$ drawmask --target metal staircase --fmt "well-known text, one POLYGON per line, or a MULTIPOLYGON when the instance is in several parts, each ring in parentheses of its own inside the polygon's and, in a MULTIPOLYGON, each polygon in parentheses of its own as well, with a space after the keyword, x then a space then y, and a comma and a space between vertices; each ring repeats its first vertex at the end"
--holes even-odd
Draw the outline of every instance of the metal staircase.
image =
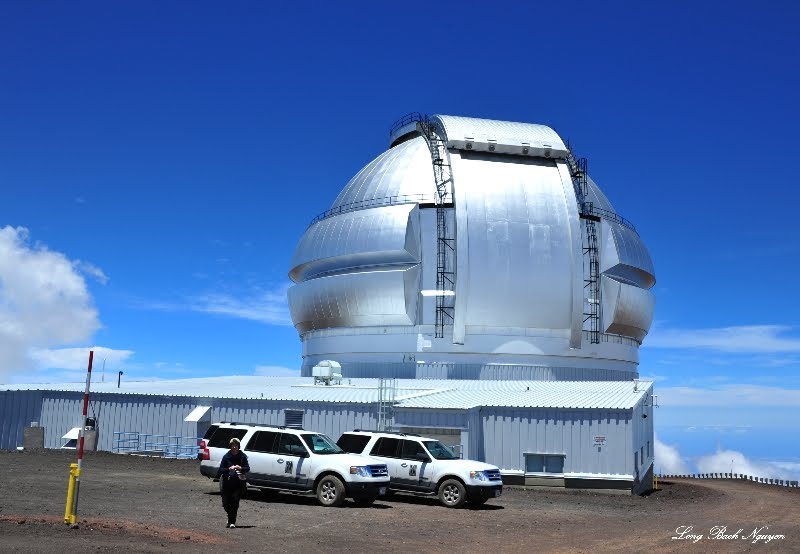
POLYGON ((588 185, 587 162, 586 158, 577 158, 573 155, 571 147, 567 143, 567 154, 566 161, 570 174, 578 203, 580 218, 585 222, 586 242, 583 248, 584 270, 584 290, 588 289, 586 296, 588 303, 588 310, 584 312, 584 325, 588 323, 588 335, 592 344, 598 344, 600 340, 600 286, 599 259, 596 223, 600 221, 600 216, 595 213, 593 203, 588 200, 588 185))

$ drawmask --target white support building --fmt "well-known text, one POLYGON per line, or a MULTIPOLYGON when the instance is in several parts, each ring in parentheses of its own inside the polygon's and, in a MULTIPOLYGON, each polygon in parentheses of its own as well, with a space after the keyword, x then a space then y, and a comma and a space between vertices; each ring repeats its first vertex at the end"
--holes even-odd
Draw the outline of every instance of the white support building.
MULTIPOLYGON (((489 462, 500 467, 506 483, 586 488, 614 488, 640 492, 650 487, 653 462, 653 405, 652 382, 592 382, 431 380, 397 380, 390 424, 394 430, 434 435, 457 449, 463 457, 489 462)), ((377 428, 381 385, 378 379, 347 379, 343 385, 314 384, 313 378, 228 377, 146 382, 128 382, 118 388, 113 384, 94 384, 89 414, 96 418, 98 449, 123 453, 133 451, 193 457, 197 440, 214 421, 231 421, 293 426, 323 432, 335 440, 345 431, 377 428)), ((34 421, 44 428, 44 447, 61 448, 63 435, 80 424, 83 383, 44 385, 6 385, 0 387, 0 448, 7 449, 23 446, 23 429, 34 421)))

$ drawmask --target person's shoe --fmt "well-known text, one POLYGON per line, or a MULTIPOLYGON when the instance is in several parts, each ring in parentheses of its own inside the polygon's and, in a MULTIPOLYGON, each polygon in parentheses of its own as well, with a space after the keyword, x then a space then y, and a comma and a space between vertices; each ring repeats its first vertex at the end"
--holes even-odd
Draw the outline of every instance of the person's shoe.
POLYGON ((235 528, 237 526, 233 523, 232 523, 227 527, 231 528, 235 528))

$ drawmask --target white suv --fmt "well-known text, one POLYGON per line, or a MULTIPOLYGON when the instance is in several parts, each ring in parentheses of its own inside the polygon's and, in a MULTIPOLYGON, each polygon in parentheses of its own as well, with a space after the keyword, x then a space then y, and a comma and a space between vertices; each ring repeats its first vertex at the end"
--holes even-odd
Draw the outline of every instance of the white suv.
POLYGON ((247 486, 256 488, 308 493, 315 493, 320 503, 326 506, 340 506, 348 496, 360 504, 370 504, 379 496, 386 495, 389 478, 386 464, 373 458, 344 452, 333 441, 323 434, 302 430, 262 425, 227 423, 215 423, 209 429, 201 442, 199 456, 201 474, 213 479, 217 479, 217 472, 222 458, 229 448, 229 440, 235 437, 241 441, 241 448, 247 455, 250 467, 247 486))
POLYGON ((354 430, 356 431, 343 433, 337 443, 346 452, 368 454, 385 462, 389 469, 391 490, 428 495, 437 495, 443 505, 454 508, 461 506, 467 501, 472 505, 479 505, 502 494, 502 479, 498 467, 481 462, 461 459, 453 453, 451 449, 437 440, 411 434, 354 430))

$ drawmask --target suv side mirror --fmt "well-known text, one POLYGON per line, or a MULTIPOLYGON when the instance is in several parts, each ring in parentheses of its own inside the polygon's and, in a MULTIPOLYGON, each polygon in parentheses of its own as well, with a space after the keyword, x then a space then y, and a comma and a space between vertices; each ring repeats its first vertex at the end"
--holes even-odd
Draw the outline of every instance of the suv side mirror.
POLYGON ((431 460, 430 458, 427 454, 423 453, 417 453, 415 457, 416 460, 424 463, 428 463, 432 461, 431 460))

